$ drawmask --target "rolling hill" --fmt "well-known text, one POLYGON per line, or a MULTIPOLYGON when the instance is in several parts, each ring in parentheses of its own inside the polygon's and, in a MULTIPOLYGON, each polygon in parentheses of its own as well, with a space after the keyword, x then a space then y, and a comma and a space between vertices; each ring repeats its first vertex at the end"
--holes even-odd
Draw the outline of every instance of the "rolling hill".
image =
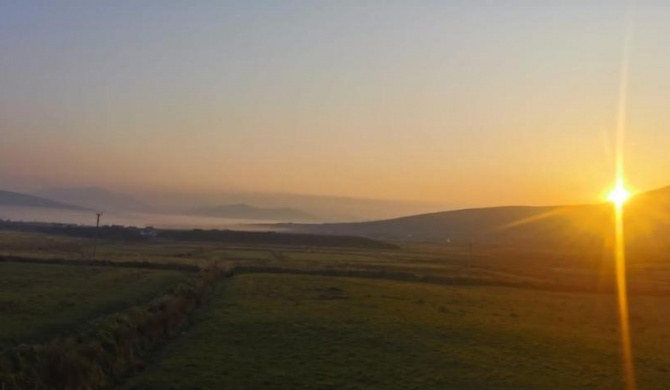
MULTIPOLYGON (((355 223, 307 224, 287 224, 280 227, 289 231, 331 234, 355 235, 395 240, 439 242, 477 242, 497 244, 533 243, 541 245, 570 243, 576 245, 600 245, 610 239, 612 233, 613 207, 608 203, 601 204, 539 207, 515 206, 469 209, 432 213, 385 220, 355 223)), ((640 194, 630 199, 625 208, 626 233, 629 243, 664 243, 666 236, 670 237, 670 187, 640 194)))
POLYGON ((14 192, 0 190, 0 206, 23 207, 32 207, 47 208, 71 210, 87 210, 86 208, 66 203, 55 201, 41 197, 14 192))

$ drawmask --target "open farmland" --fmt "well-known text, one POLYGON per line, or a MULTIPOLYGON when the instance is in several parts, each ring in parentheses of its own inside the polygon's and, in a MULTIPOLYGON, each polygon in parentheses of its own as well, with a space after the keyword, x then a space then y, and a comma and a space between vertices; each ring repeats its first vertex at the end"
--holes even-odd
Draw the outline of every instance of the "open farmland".
MULTIPOLYGON (((87 265, 80 254, 60 250, 66 241, 90 248, 92 241, 39 233, 7 232, 0 236, 23 261, 40 261, 46 264, 0 262, 3 321, 0 325, 5 345, 25 340, 45 343, 55 335, 76 333, 76 325, 147 302, 168 290, 194 272, 146 269, 150 267, 217 266, 234 270, 231 278, 212 280, 213 292, 199 307, 200 297, 181 315, 168 332, 152 339, 158 349, 140 347, 141 362, 126 358, 128 369, 112 372, 113 383, 133 388, 289 388, 293 389, 396 388, 619 388, 623 387, 613 264, 608 246, 577 248, 404 244, 397 249, 336 248, 301 245, 255 245, 210 241, 174 241, 161 237, 141 241, 99 240, 96 261, 109 261, 105 267, 87 265), (39 243, 40 256, 31 256, 30 248, 39 243)), ((640 388, 662 388, 670 377, 666 352, 670 345, 670 316, 665 309, 670 303, 670 272, 664 251, 633 246, 629 251, 628 272, 633 342, 640 388)), ((148 305, 143 313, 154 313, 148 305)))
POLYGON ((62 236, 31 232, 4 229, 0 231, 0 255, 4 255, 8 256, 15 255, 34 258, 81 258, 92 255, 92 242, 79 238, 62 236))
MULTIPOLYGON (((161 353, 148 371, 133 382, 132 388, 308 388, 312 389, 347 388, 407 389, 414 388, 620 388, 621 380, 616 303, 612 294, 541 292, 515 288, 466 286, 462 287, 360 279, 259 274, 237 276, 220 284, 209 307, 201 312, 193 329, 161 353)), ((670 314, 659 315, 670 302, 668 297, 635 297, 632 315, 641 388, 664 388, 668 374, 670 339, 666 331, 670 323, 670 314)))
POLYGON ((181 271, 71 265, 0 262, 0 346, 12 344, 16 342, 41 341, 60 333, 71 332, 79 325, 99 316, 123 309, 131 305, 145 302, 163 293, 168 289, 187 277, 188 273, 181 271))

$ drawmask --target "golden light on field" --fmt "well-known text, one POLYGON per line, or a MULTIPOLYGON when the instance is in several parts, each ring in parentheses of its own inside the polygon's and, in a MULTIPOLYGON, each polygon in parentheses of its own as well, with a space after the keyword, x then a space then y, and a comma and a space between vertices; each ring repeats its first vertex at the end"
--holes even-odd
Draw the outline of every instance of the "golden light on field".
POLYGON ((608 198, 613 204, 615 208, 614 215, 614 221, 615 247, 614 251, 619 309, 623 360, 627 389, 635 389, 635 379, 632 346, 630 330, 628 297, 627 288, 626 265, 625 240, 624 229, 624 208, 625 202, 630 198, 630 193, 626 189, 622 178, 619 178, 615 187, 610 193, 608 198))
POLYGON ((627 389, 635 389, 635 382, 634 363, 630 330, 628 297, 627 288, 626 265, 625 237, 624 232, 624 207, 625 203, 630 197, 630 193, 625 187, 623 177, 619 176, 613 189, 609 194, 608 199, 614 204, 614 238, 615 242, 614 255, 616 274, 617 292, 618 298, 622 348, 622 357, 624 368, 627 389))

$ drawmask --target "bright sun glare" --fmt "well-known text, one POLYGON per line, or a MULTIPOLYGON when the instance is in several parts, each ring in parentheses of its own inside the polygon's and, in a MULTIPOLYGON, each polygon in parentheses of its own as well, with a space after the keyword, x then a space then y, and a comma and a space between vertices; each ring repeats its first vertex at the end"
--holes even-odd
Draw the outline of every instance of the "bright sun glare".
POLYGON ((618 207, 620 207, 629 199, 631 195, 629 191, 625 187, 623 180, 618 180, 616 185, 611 191, 608 195, 607 199, 613 203, 618 207))

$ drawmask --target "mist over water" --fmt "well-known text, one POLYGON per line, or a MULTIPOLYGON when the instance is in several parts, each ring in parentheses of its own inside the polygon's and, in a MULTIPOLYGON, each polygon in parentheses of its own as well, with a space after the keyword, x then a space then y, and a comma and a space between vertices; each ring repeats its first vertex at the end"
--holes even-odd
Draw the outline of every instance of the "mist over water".
MULTIPOLYGON (((101 225, 117 225, 141 227, 151 226, 156 228, 175 229, 193 229, 197 228, 208 229, 262 230, 268 230, 267 228, 261 229, 255 225, 280 222, 271 220, 257 220, 251 221, 247 220, 224 218, 155 213, 117 212, 104 213, 101 219, 101 225)), ((43 208, 19 207, 0 206, 0 219, 6 220, 28 222, 60 223, 95 226, 96 221, 96 215, 94 211, 80 211, 43 208)))

